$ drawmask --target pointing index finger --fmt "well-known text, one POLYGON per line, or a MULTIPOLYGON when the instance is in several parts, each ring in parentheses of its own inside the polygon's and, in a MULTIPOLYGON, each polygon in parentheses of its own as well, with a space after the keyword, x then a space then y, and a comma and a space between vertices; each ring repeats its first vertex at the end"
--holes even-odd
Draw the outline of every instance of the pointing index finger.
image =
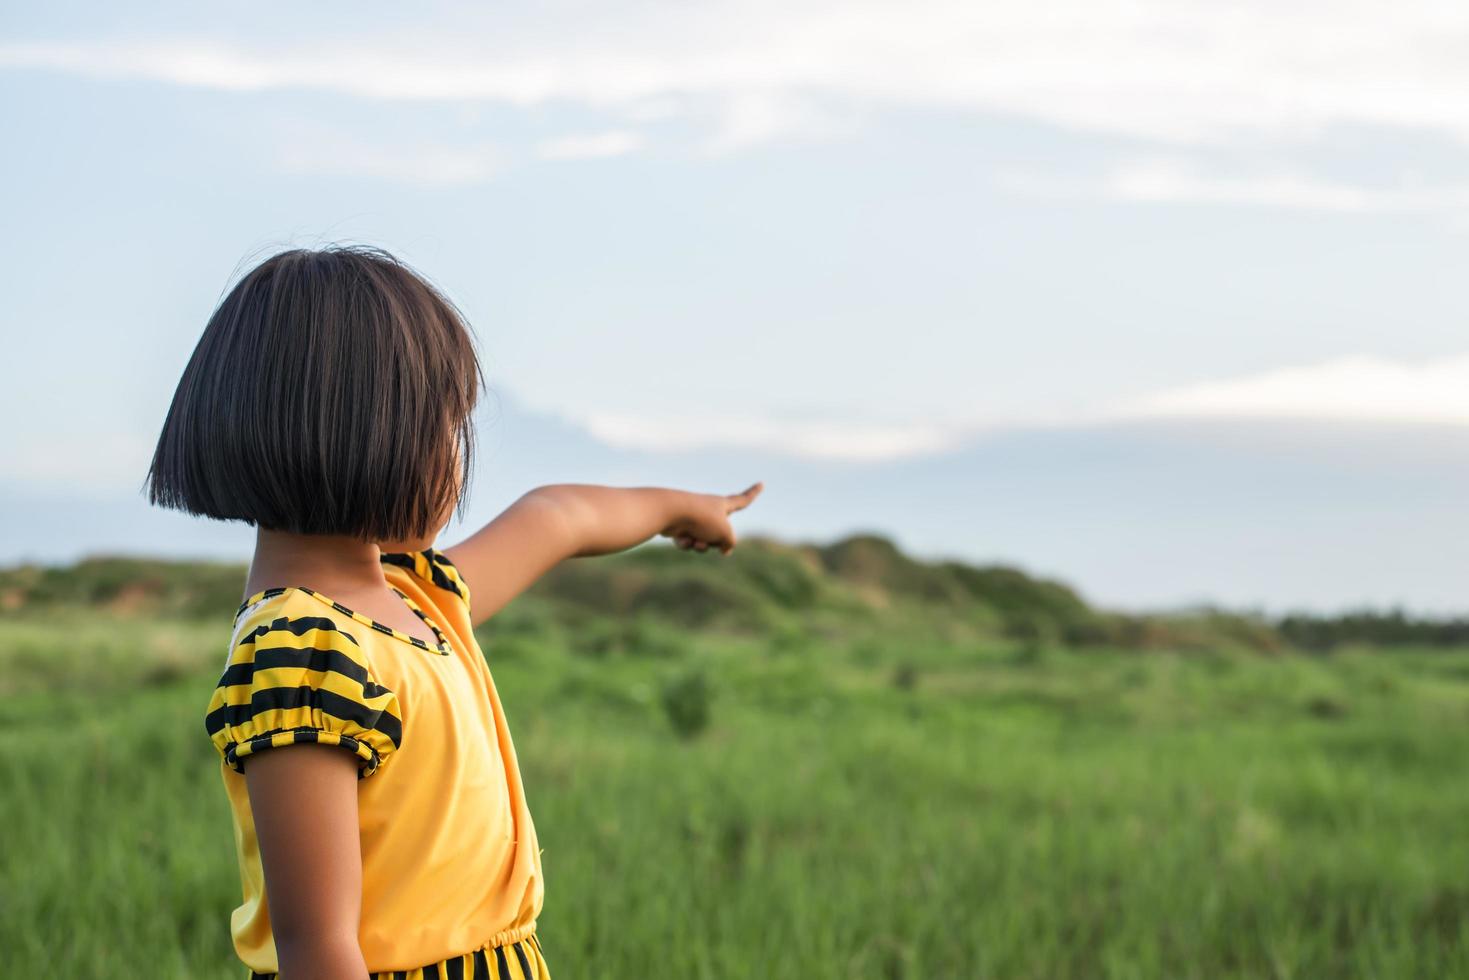
POLYGON ((747 506, 757 497, 763 488, 763 481, 758 481, 740 493, 726 496, 726 512, 731 513, 747 506))

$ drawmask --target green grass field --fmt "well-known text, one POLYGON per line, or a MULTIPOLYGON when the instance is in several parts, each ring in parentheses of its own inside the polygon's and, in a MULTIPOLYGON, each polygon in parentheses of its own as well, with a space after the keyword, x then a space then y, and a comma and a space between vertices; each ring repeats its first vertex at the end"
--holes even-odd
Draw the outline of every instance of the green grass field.
MULTIPOLYGON (((547 894, 538 932, 556 977, 1199 978, 1469 977, 1469 779, 1469 651, 1400 649, 1269 655, 1241 650, 1078 650, 964 634, 903 617, 886 629, 787 628, 769 635, 589 616, 565 626, 548 601, 526 597, 485 626, 481 638, 508 712, 542 845, 547 894), (708 726, 676 731, 666 701, 697 716, 707 689, 708 726)), ((0 616, 0 950, 10 975, 70 978, 240 978, 227 928, 240 888, 217 760, 200 721, 224 654, 230 607, 214 618, 142 616, 94 607, 52 608, 0 616)))

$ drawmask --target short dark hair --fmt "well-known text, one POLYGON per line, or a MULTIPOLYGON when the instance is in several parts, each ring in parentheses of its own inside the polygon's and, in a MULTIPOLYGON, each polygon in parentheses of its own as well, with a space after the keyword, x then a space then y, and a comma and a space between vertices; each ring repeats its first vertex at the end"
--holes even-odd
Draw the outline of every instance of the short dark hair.
POLYGON ((475 454, 472 415, 484 379, 468 324, 454 304, 420 275, 383 249, 350 244, 284 251, 261 262, 235 285, 211 316, 178 384, 145 482, 150 503, 220 520, 241 520, 263 528, 309 534, 350 535, 365 541, 393 541, 426 535, 457 491, 462 511, 475 454))

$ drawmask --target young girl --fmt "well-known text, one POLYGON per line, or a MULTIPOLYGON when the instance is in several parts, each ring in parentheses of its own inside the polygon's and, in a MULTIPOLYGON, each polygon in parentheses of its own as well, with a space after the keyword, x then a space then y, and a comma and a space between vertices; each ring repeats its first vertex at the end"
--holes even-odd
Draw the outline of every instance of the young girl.
POLYGON ((505 714, 473 630, 563 558, 614 553, 661 534, 685 548, 727 554, 736 543, 728 515, 750 504, 763 485, 726 497, 673 490, 562 484, 535 488, 466 540, 440 551, 432 543, 464 498, 473 456, 472 414, 483 379, 467 325, 453 305, 414 272, 380 249, 337 247, 276 254, 245 276, 214 312, 179 382, 148 475, 151 503, 257 526, 256 547, 221 677, 203 716, 230 804, 244 900, 230 918, 234 945, 251 978, 298 980, 421 978, 546 980, 550 975, 535 928, 543 897, 541 855, 505 714))

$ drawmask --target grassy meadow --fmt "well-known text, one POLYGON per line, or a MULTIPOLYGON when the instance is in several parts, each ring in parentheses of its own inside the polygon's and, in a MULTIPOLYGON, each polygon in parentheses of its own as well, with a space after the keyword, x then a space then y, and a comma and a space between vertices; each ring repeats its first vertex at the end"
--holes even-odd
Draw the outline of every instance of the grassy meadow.
MULTIPOLYGON (((538 933, 557 978, 1289 978, 1469 976, 1469 647, 1338 645, 1305 653, 1266 621, 1217 613, 1139 618, 1095 612, 1063 586, 1007 570, 912 562, 879 538, 858 537, 821 548, 750 539, 726 559, 650 545, 616 557, 570 561, 484 626, 479 636, 507 709, 541 842, 547 893, 538 933)), ((70 567, 0 570, 0 951, 8 973, 26 978, 240 978, 227 926, 240 889, 217 758, 201 726, 243 584, 244 567, 99 558, 70 567)))

